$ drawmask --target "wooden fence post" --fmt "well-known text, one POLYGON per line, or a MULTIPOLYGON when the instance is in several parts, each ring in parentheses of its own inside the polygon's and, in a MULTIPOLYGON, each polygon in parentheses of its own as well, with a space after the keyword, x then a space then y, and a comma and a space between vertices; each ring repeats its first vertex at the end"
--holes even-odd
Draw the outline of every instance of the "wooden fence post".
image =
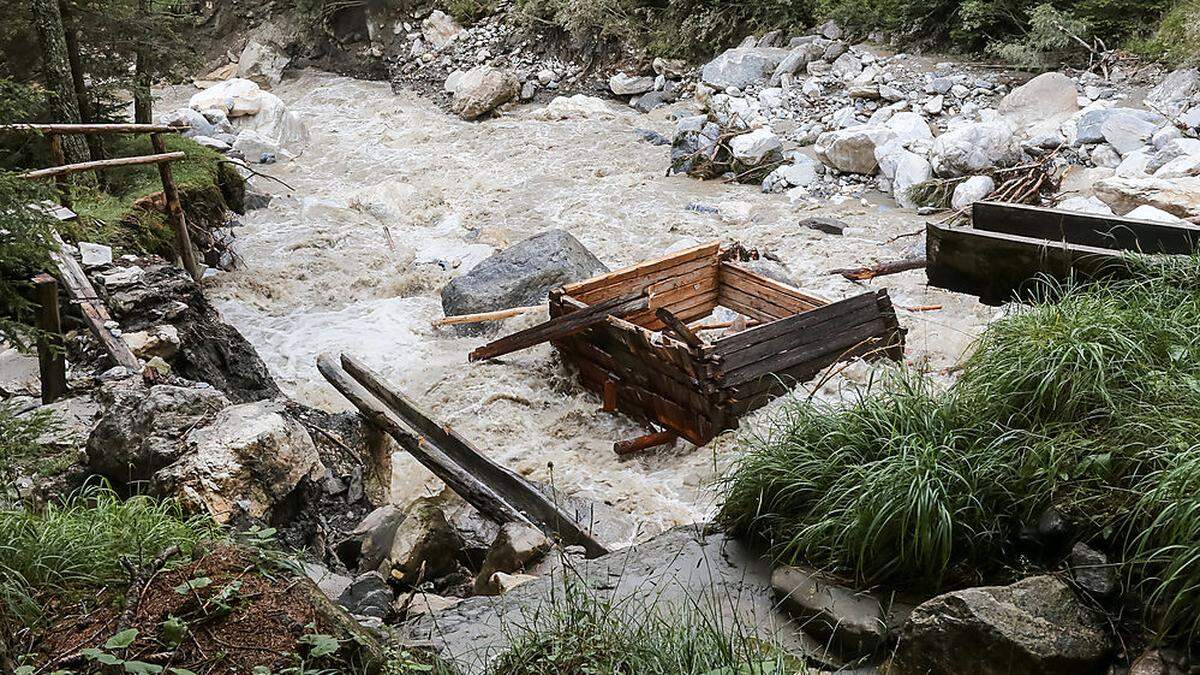
POLYGON ((37 346, 42 402, 47 405, 62 397, 67 391, 65 354, 58 300, 58 284, 56 279, 48 274, 39 274, 33 278, 35 293, 35 299, 38 305, 37 316, 37 327, 39 331, 37 346))
MULTIPOLYGON (((62 142, 62 137, 57 134, 49 134, 48 137, 51 158, 55 166, 62 166, 66 164, 66 160, 62 142)), ((61 205, 69 209, 72 208, 72 205, 69 193, 69 182, 66 175, 55 176, 55 181, 59 194, 59 201, 61 205)))
MULTIPOLYGON (((202 273, 195 259, 185 218, 169 162, 161 162, 158 166, 162 183, 168 218, 175 231, 176 248, 184 267, 195 281, 199 281, 202 273)), ((150 136, 155 154, 166 154, 165 144, 159 134, 153 132, 150 136)))

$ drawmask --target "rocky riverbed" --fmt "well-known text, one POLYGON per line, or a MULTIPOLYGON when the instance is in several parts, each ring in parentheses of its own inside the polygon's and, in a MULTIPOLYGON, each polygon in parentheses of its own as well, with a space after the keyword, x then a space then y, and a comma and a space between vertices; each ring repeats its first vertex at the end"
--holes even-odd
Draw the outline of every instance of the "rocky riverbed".
MULTIPOLYGON (((484 340, 429 326, 442 312, 439 292, 443 284, 501 248, 552 228, 568 231, 612 269, 711 239, 735 240, 773 255, 800 287, 833 300, 861 292, 859 285, 827 273, 829 269, 900 257, 921 243, 922 218, 877 193, 818 208, 742 185, 665 175, 669 149, 642 141, 642 129, 670 135, 672 107, 644 115, 623 105, 591 99, 582 106, 558 103, 521 106, 500 117, 476 123, 462 121, 413 93, 392 94, 388 86, 306 70, 271 89, 307 126, 308 140, 289 151, 296 156, 262 168, 295 189, 257 178, 251 183, 274 196, 267 208, 250 212, 235 231, 244 269, 218 274, 206 288, 225 316, 254 344, 285 391, 310 405, 341 410, 349 406, 316 374, 314 357, 325 350, 354 353, 505 464, 526 475, 607 504, 633 517, 628 541, 703 518, 713 504, 705 485, 733 449, 732 438, 621 462, 611 451, 612 441, 637 435, 640 429, 629 420, 600 413, 597 399, 583 392, 547 346, 515 354, 498 363, 467 365, 465 354, 484 340), (849 225, 842 235, 823 233, 803 223, 814 216, 836 217, 849 225)), ((909 360, 938 369, 949 368, 997 309, 927 286, 918 270, 885 280, 909 330, 909 360), (904 307, 942 306, 936 311, 906 312, 904 307)), ((401 504, 434 485, 431 477, 407 457, 398 454, 393 496, 401 504)), ((500 330, 507 333, 537 320, 534 316, 507 320, 500 330)), ((163 107, 192 95, 191 87, 165 93, 163 107)), ((865 380, 870 368, 851 368, 847 377, 865 380)), ((746 420, 751 430, 769 410, 746 420)))

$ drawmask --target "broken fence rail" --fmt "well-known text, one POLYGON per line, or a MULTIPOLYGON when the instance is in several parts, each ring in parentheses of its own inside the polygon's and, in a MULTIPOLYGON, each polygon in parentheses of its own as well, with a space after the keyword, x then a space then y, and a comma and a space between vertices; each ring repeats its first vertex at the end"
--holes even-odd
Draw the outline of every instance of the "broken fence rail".
POLYGON ((607 553, 608 549, 590 534, 567 508, 559 505, 523 478, 491 460, 450 428, 437 423, 400 392, 386 384, 379 375, 352 357, 342 354, 338 363, 329 353, 318 357, 318 368, 322 375, 373 424, 393 437, 405 450, 487 518, 499 523, 516 522, 531 524, 568 545, 582 545, 590 558, 607 553))

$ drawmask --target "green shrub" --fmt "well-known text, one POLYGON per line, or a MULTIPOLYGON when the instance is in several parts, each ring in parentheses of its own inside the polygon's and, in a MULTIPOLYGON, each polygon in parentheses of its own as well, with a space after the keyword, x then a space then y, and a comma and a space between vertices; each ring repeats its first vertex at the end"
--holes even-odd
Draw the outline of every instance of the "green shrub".
POLYGON ((28 323, 32 306, 26 296, 30 278, 47 267, 49 261, 48 254, 52 244, 51 238, 53 221, 45 212, 28 207, 46 200, 51 196, 45 185, 20 179, 14 174, 0 171, 0 266, 0 338, 21 347, 27 347, 34 334, 28 323))
POLYGON ((963 365, 958 382, 942 393, 912 372, 887 376, 842 408, 804 401, 787 402, 773 428, 761 438, 747 438, 747 451, 727 479, 721 521, 768 544, 780 560, 829 567, 866 583, 922 583, 937 587, 954 577, 986 576, 1007 562, 1019 531, 1050 506, 1067 515, 1082 539, 1103 546, 1123 570, 1128 590, 1147 599, 1148 620, 1166 632, 1200 635, 1200 420, 1200 264, 1197 259, 1177 259, 1164 265, 1134 260, 1139 279, 1104 284, 1049 289, 1042 299, 990 325, 963 365))
POLYGON ((124 501, 110 489, 92 486, 74 495, 60 505, 50 505, 38 512, 17 507, 0 510, 0 625, 30 625, 40 621, 46 602, 52 598, 65 599, 93 596, 99 589, 129 581, 123 562, 139 566, 146 565, 170 545, 178 545, 186 555, 201 540, 216 533, 216 526, 206 518, 186 518, 175 504, 137 495, 124 501))
POLYGON ((1144 36, 1136 36, 1129 46, 1134 51, 1153 58, 1161 59, 1169 63, 1193 65, 1200 61, 1200 0, 1180 0, 1169 9, 1153 31, 1144 36))

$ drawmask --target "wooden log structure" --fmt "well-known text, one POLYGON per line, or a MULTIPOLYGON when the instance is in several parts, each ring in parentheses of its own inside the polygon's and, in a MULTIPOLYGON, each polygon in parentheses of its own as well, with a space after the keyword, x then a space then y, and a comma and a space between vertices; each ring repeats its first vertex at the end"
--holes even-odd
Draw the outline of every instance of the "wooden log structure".
POLYGON ((186 159, 185 152, 167 152, 151 155, 115 158, 74 164, 69 164, 31 171, 20 174, 20 178, 31 179, 52 178, 77 173, 117 167, 157 164, 186 159))
MULTIPOLYGON (((181 202, 169 162, 162 162, 157 164, 163 189, 168 219, 175 234, 175 247, 183 267, 197 283, 201 280, 203 271, 196 261, 181 202)), ((153 149, 158 156, 168 156, 165 144, 160 134, 153 132, 150 136, 153 149)))
POLYGON ((987 202, 977 202, 972 206, 972 227, 929 224, 926 229, 928 258, 927 276, 931 285, 977 295, 985 302, 1000 303, 1021 295, 1043 277, 1061 280, 1072 278, 1095 279, 1126 275, 1128 270, 1123 253, 1133 251, 1154 254, 1191 254, 1200 244, 1200 226, 1189 224, 1172 224, 1079 213, 1038 207, 987 202))
POLYGON ((39 274, 32 279, 35 300, 38 306, 37 315, 37 327, 39 331, 37 347, 42 404, 50 404, 62 397, 67 391, 65 350, 59 309, 57 280, 49 274, 39 274))
POLYGON ((0 132, 34 132, 46 135, 102 134, 111 133, 121 134, 138 133, 179 133, 187 131, 189 127, 182 125, 142 124, 116 123, 108 124, 104 123, 94 124, 68 124, 10 123, 0 125, 0 132))
POLYGON ((519 522, 531 524, 569 545, 581 545, 590 557, 602 555, 608 550, 580 524, 575 515, 555 502, 523 478, 491 460, 448 426, 438 424, 402 393, 386 384, 379 375, 352 357, 343 354, 337 363, 328 353, 318 357, 318 371, 362 413, 367 420, 391 436, 421 463, 485 516, 498 523, 519 522))
POLYGON ((614 450, 630 452, 663 444, 676 435, 701 446, 726 429, 736 426, 738 416, 763 404, 788 387, 812 377, 839 360, 862 356, 903 357, 904 335, 886 291, 872 292, 834 303, 756 273, 732 259, 738 249, 712 242, 550 291, 550 321, 542 326, 565 326, 571 329, 517 333, 523 339, 508 344, 518 349, 548 340, 578 372, 581 384, 601 397, 604 411, 621 411, 656 430, 653 434, 614 445, 614 450), (688 324, 709 316, 718 305, 739 313, 756 326, 709 342, 688 324), (628 305, 631 298, 647 300, 645 307, 628 305))

